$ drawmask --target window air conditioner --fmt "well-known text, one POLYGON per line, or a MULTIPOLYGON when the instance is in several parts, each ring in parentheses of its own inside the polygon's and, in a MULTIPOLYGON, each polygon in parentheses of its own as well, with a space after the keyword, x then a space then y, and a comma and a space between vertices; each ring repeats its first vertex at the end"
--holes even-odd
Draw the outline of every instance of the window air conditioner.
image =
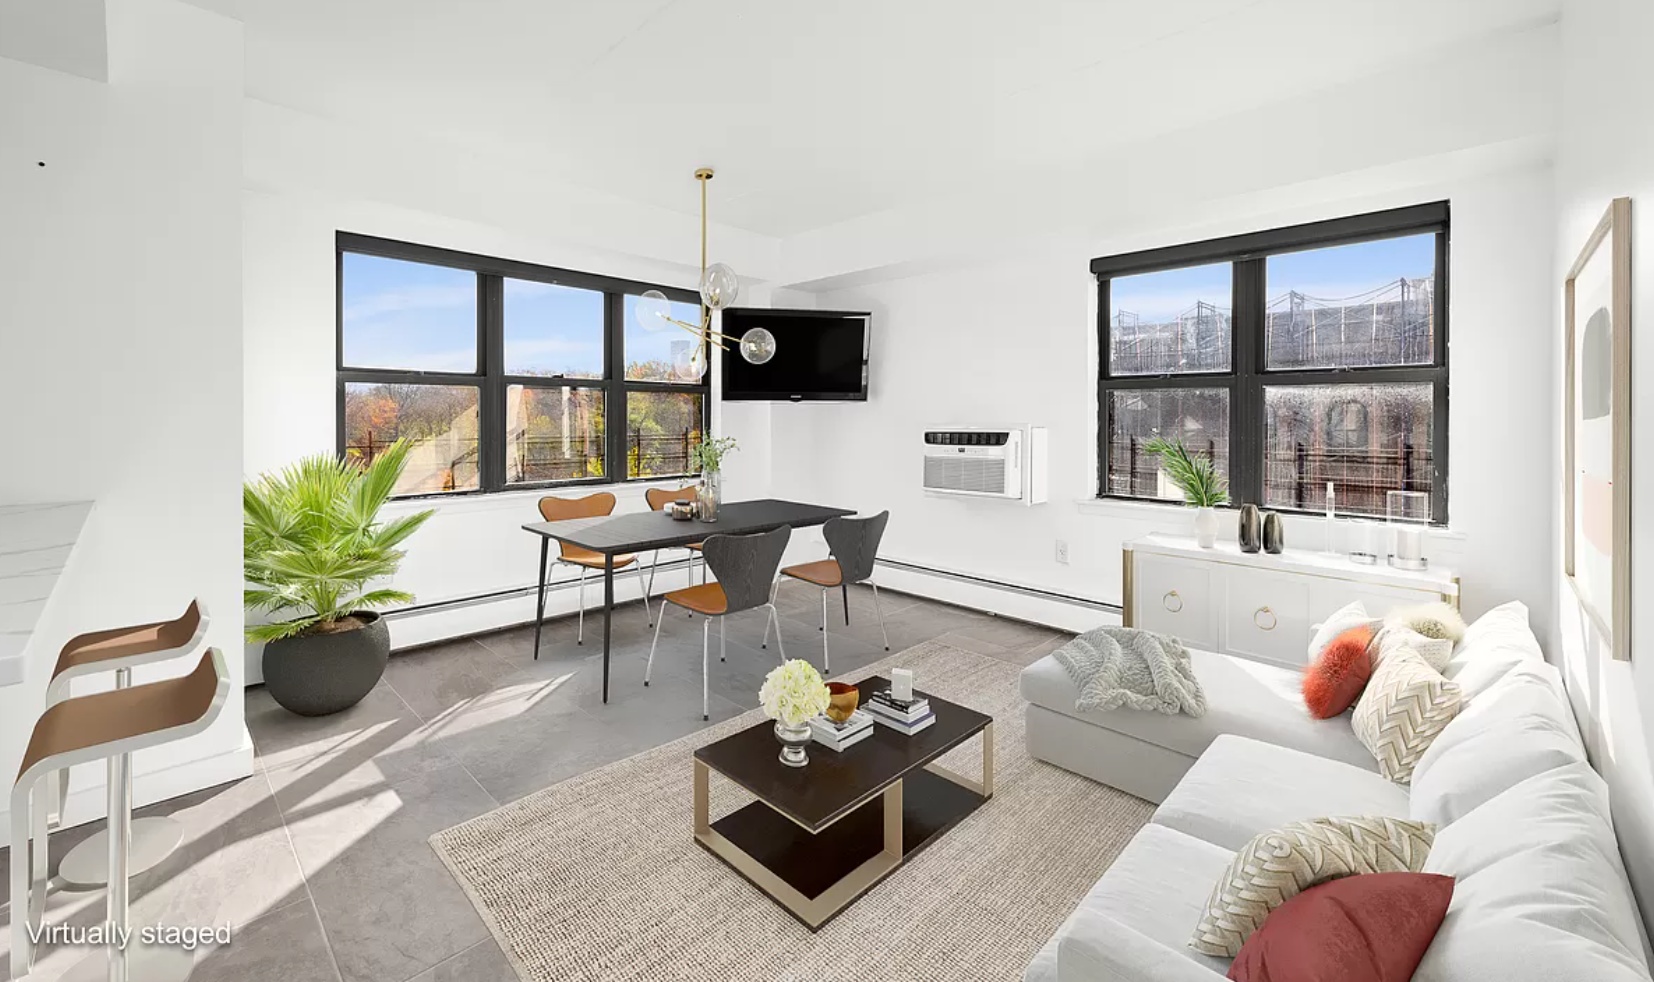
POLYGON ((1026 501, 1029 505, 1045 502, 1045 466, 1046 432, 1045 427, 1005 428, 951 427, 925 431, 924 436, 923 487, 926 492, 1026 501))

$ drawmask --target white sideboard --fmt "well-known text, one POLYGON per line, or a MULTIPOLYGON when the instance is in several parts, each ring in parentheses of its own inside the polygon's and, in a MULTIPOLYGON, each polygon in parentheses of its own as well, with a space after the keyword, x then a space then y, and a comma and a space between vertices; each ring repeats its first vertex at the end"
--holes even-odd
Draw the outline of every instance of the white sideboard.
POLYGON ((1339 608, 1359 599, 1377 617, 1398 606, 1438 600, 1458 605, 1459 581, 1451 570, 1434 568, 1420 571, 1357 564, 1340 555, 1289 549, 1280 554, 1243 553, 1234 542, 1220 542, 1212 549, 1199 548, 1192 538, 1155 534, 1123 544, 1123 624, 1178 637, 1187 646, 1295 667, 1304 666, 1313 626, 1339 608))

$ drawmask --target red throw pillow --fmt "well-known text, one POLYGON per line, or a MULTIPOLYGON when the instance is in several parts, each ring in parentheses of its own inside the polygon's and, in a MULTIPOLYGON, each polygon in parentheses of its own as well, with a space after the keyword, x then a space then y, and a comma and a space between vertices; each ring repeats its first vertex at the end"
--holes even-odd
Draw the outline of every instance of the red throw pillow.
POLYGON ((1341 714, 1358 700, 1372 673, 1372 666, 1368 648, 1373 638, 1373 629, 1367 625, 1349 629, 1339 634, 1327 645, 1306 670, 1302 683, 1302 690, 1307 708, 1316 719, 1328 719, 1341 714))
POLYGON ((1337 879, 1307 889, 1276 908, 1245 942, 1227 974, 1230 980, 1241 982, 1408 982, 1440 927, 1452 897, 1454 878, 1431 873, 1365 873, 1337 879))

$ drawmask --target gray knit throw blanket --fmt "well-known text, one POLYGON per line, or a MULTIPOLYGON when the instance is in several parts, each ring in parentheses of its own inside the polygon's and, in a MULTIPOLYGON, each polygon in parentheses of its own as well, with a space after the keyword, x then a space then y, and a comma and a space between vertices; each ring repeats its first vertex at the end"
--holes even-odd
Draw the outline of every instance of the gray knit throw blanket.
POLYGON ((1192 670, 1190 655, 1181 643, 1172 637, 1132 628, 1102 627, 1080 635, 1053 653, 1081 691, 1075 707, 1079 711, 1124 708, 1201 717, 1208 710, 1204 693, 1192 670))

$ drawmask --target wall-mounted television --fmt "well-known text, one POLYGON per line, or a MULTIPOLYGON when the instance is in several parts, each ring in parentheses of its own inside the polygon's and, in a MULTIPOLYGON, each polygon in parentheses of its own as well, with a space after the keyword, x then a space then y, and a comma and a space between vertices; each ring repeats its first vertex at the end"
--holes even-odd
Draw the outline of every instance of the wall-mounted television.
POLYGON ((735 340, 757 326, 769 330, 776 340, 776 354, 765 364, 750 364, 733 349, 722 355, 722 398, 726 401, 863 401, 867 399, 870 313, 862 312, 730 308, 723 311, 720 332, 735 340))

